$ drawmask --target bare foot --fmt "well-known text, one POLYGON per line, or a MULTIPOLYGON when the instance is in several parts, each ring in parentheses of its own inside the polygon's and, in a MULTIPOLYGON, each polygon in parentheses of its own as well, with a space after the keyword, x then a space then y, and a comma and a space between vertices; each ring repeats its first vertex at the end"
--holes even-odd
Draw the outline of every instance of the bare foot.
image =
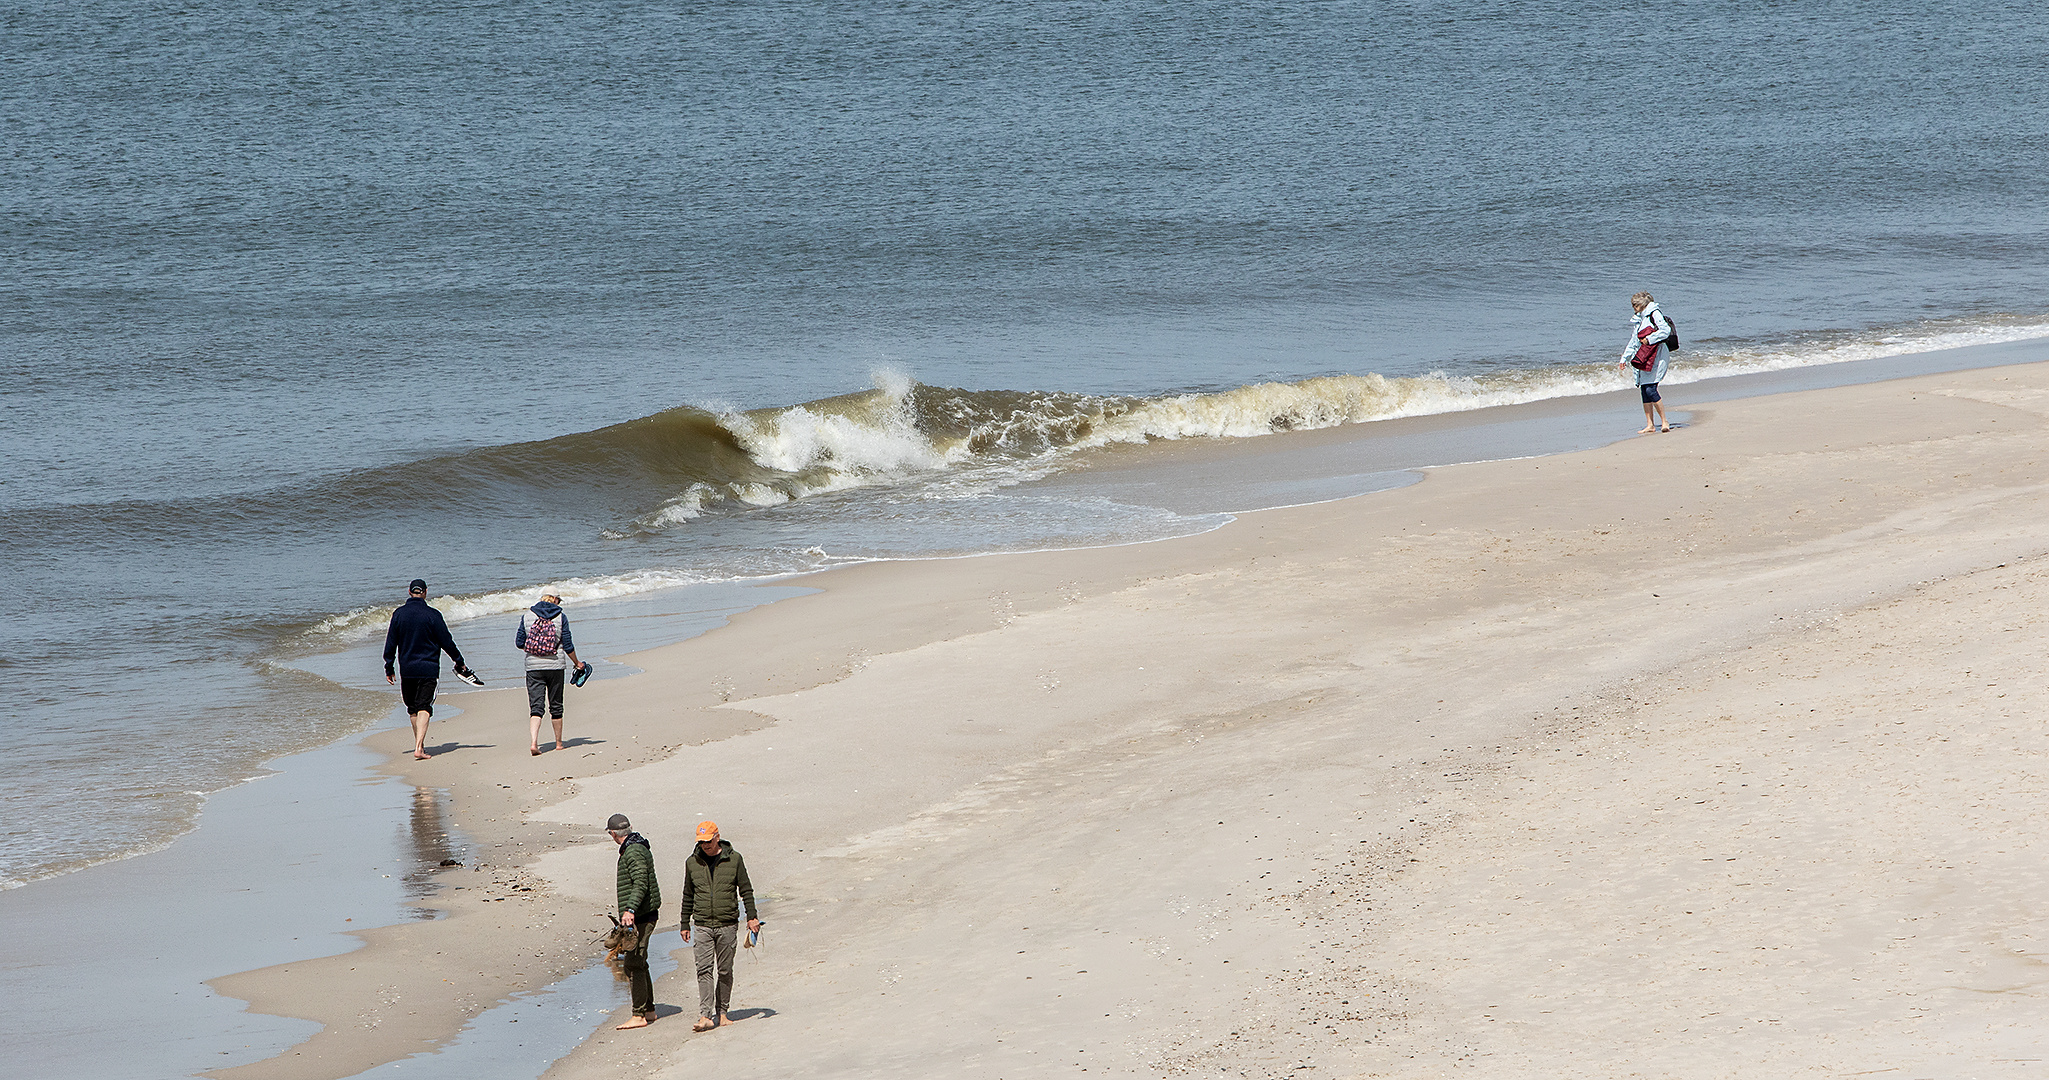
POLYGON ((417 760, 425 760, 429 759, 430 755, 420 749, 416 749, 413 754, 413 757, 417 760))
POLYGON ((733 1022, 726 1012, 722 1011, 718 1013, 718 1022, 720 1026, 728 1025, 733 1022))
POLYGON ((554 745, 554 750, 559 752, 564 748, 564 744, 560 741, 557 741, 554 745))
POLYGON ((650 1018, 640 1015, 636 1015, 628 1021, 616 1026, 614 1030, 627 1030, 641 1028, 649 1026, 651 1022, 650 1018))
POLYGON ((1656 429, 1652 426, 1647 426, 1644 428, 1639 430, 1638 434, 1647 433, 1653 433, 1656 429))
POLYGON ((708 1017, 700 1017, 694 1023, 692 1027, 692 1032, 702 1032, 711 1030, 715 1025, 715 1021, 708 1017))
POLYGON ((1668 433, 1674 430, 1672 426, 1668 424, 1661 429, 1663 433, 1668 433))
POLYGON ((539 756, 542 752, 538 746, 530 746, 530 756, 539 756))

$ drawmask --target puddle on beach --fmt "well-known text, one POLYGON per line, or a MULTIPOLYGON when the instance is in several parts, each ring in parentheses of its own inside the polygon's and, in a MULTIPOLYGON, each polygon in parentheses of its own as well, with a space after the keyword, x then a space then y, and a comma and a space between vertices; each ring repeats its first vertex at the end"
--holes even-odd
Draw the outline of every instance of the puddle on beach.
MULTIPOLYGON (((407 902, 417 905, 429 901, 442 886, 442 878, 446 872, 469 864, 468 844, 452 831, 446 820, 451 798, 447 789, 420 787, 414 790, 407 823, 402 830, 403 841, 411 855, 413 867, 402 879, 407 902)), ((420 920, 437 920, 443 913, 430 907, 414 906, 413 917, 420 920)))
MULTIPOLYGON (((465 1078, 489 1076, 496 1080, 527 1080, 538 1077, 591 1036, 594 1031, 630 1003, 630 989, 618 966, 601 961, 547 987, 510 997, 477 1016, 450 1044, 355 1074, 360 1077, 415 1076, 465 1078)), ((659 980, 680 966, 669 951, 650 951, 651 977, 659 980)), ((662 1023, 687 1023, 693 1018, 693 1007, 677 1013, 664 1012, 662 1023)), ((695 985, 677 990, 694 998, 695 985)))

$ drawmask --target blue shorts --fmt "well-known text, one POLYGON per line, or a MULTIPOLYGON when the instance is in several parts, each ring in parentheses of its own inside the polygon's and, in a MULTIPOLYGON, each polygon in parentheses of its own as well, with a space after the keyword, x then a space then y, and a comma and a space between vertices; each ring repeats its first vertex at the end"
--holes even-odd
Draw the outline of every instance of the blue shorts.
POLYGON ((1647 404, 1659 402, 1661 398, 1656 382, 1639 385, 1642 403, 1647 404))

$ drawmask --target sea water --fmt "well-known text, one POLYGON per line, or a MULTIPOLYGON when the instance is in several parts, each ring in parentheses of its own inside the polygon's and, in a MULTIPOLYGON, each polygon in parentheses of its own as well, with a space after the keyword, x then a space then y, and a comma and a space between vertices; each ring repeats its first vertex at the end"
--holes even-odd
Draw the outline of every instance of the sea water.
POLYGON ((751 579, 860 559, 1151 539, 1215 525, 1196 476, 1176 498, 1139 499, 1061 478, 1118 447, 1175 439, 1228 440, 1614 390, 1631 292, 1652 289, 1682 328, 1674 382, 2049 334, 2049 183, 2039 130, 2049 31, 2023 10, 1986 2, 1894 11, 1860 3, 1583 7, 1557 4, 712 4, 86 3, 18 3, 0 15, 0 559, 8 567, 1 670, 18 698, 0 766, 0 885, 11 886, 162 845, 188 826, 205 795, 259 773, 275 755, 332 741, 392 712, 370 648, 408 578, 427 577, 471 660, 489 677, 517 677, 503 621, 549 583, 577 609, 652 590, 751 579))

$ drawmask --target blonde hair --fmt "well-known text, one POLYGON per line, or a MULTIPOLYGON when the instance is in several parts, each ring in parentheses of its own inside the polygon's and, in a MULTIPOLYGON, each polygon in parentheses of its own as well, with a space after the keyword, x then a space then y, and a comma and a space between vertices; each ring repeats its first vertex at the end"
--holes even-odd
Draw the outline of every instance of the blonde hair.
POLYGON ((1640 309, 1654 302, 1653 295, 1646 291, 1640 291, 1631 296, 1631 303, 1634 308, 1640 309))

